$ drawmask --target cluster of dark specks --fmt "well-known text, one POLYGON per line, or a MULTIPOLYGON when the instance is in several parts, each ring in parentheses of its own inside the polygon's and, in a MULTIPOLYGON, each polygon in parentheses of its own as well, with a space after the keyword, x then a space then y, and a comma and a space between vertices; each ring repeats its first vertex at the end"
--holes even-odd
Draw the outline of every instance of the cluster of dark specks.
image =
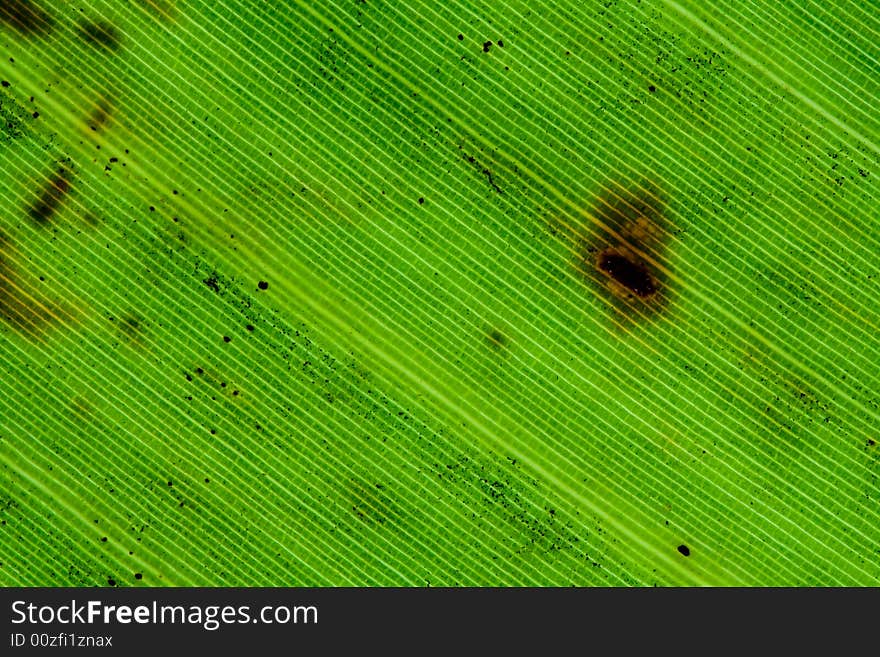
POLYGON ((219 284, 219 280, 218 276, 215 272, 203 280, 203 283, 215 292, 219 293, 220 289, 219 284))

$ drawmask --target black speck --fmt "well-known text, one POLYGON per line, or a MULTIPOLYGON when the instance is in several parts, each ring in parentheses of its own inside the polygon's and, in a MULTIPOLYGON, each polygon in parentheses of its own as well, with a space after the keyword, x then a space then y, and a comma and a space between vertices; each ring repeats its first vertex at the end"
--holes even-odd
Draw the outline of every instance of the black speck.
POLYGON ((108 578, 108 581, 107 579, 108 586, 115 587, 116 585, 116 581, 112 578, 108 578))
POLYGON ((39 112, 35 111, 32 113, 32 117, 35 119, 39 117, 40 116, 39 112))
POLYGON ((247 325, 246 326, 246 330, 251 332, 255 330, 255 328, 253 325, 249 324, 247 325))
POLYGON ((2 87, 6 88, 10 86, 10 84, 8 81, 4 80, 2 80, 1 82, 0 80, 0 85, 2 85, 2 87))
POLYGON ((656 90, 655 84, 654 86, 653 84, 648 87, 649 92, 654 93, 656 90))
POLYGON ((483 44, 482 48, 484 53, 488 53, 491 46, 492 46, 492 42, 491 41, 487 41, 483 44))
POLYGON ((231 342, 231 337, 227 336, 223 336, 223 340, 226 344, 227 343, 231 342))
POLYGON ((155 211, 155 207, 153 206, 149 206, 149 210, 150 212, 154 212, 155 211))
POLYGON ((103 542, 107 542, 107 540, 108 540, 106 536, 105 536, 100 539, 102 543, 103 542))
POLYGON ((503 41, 499 39, 497 43, 498 46, 503 48, 504 46, 504 45, 503 41))
POLYGON ((690 554, 690 550, 686 545, 682 544, 677 547, 678 552, 687 558, 690 554))
POLYGON ((173 486, 173 481, 171 480, 170 479, 167 483, 167 484, 169 487, 173 486))
POLYGON ((424 204, 425 200, 423 197, 420 197, 418 200, 419 205, 424 204))
POLYGON ((264 281, 259 281, 258 284, 258 288, 261 290, 266 290, 269 286, 268 282, 264 281))
POLYGON ((458 40, 461 41, 464 39, 463 33, 462 35, 461 33, 457 35, 458 40))
POLYGON ((137 572, 139 573, 134 573, 134 578, 137 580, 141 580, 143 576, 142 573, 141 573, 137 572))

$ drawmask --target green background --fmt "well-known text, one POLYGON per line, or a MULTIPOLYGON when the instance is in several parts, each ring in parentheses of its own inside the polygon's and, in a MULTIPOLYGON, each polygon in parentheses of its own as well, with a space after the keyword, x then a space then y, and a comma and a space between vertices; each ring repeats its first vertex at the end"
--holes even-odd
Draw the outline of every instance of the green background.
POLYGON ((484 2, 176 3, 165 0, 37 4, 18 0, 3 13, 0 106, 0 312, 0 585, 873 585, 880 574, 878 483, 878 244, 878 13, 871 3, 484 2), (664 247, 652 255, 667 277, 662 311, 626 316, 583 254, 607 198, 625 198, 655 189, 666 218, 664 247), (28 214, 60 167, 71 183, 52 217, 39 223, 28 214), (96 20, 114 30, 107 46, 86 38, 83 28, 96 20), (43 28, 29 29, 7 12, 29 12, 43 28))

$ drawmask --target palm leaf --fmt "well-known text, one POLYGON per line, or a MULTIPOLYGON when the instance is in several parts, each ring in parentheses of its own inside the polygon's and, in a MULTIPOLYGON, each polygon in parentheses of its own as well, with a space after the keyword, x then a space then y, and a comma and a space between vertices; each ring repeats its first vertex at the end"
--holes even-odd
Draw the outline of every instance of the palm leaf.
POLYGON ((873 90, 878 83, 878 14, 853 4, 622 2, 597 3, 389 2, 282 3, 135 1, 44 4, 15 0, 3 7, 1 288, 0 583, 7 585, 868 585, 878 581, 878 220, 874 181, 880 152, 873 90))

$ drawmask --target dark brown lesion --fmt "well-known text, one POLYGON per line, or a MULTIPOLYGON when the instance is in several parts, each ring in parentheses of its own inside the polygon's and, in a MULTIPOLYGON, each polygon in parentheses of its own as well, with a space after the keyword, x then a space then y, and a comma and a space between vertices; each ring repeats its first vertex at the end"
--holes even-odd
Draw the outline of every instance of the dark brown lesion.
POLYGON ((61 167, 52 175, 28 210, 29 216, 37 223, 43 225, 48 224, 55 216, 65 197, 69 193, 71 188, 72 174, 68 169, 61 167))
POLYGON ((616 283, 637 297, 646 298, 656 293, 658 288, 657 283, 646 265, 631 254, 625 248, 617 247, 609 247, 601 252, 597 259, 597 265, 600 271, 604 272, 616 283))
POLYGON ((54 22, 51 16, 36 3, 31 0, 1 0, 0 5, 0 21, 24 35, 29 36, 40 36, 48 34, 54 26, 54 22))
POLYGON ((598 194, 592 206, 584 212, 585 225, 579 229, 578 269, 609 301, 617 316, 626 316, 633 320, 648 320, 668 306, 669 292, 668 242, 672 231, 665 213, 665 204, 654 186, 646 181, 630 187, 611 185, 598 194))

